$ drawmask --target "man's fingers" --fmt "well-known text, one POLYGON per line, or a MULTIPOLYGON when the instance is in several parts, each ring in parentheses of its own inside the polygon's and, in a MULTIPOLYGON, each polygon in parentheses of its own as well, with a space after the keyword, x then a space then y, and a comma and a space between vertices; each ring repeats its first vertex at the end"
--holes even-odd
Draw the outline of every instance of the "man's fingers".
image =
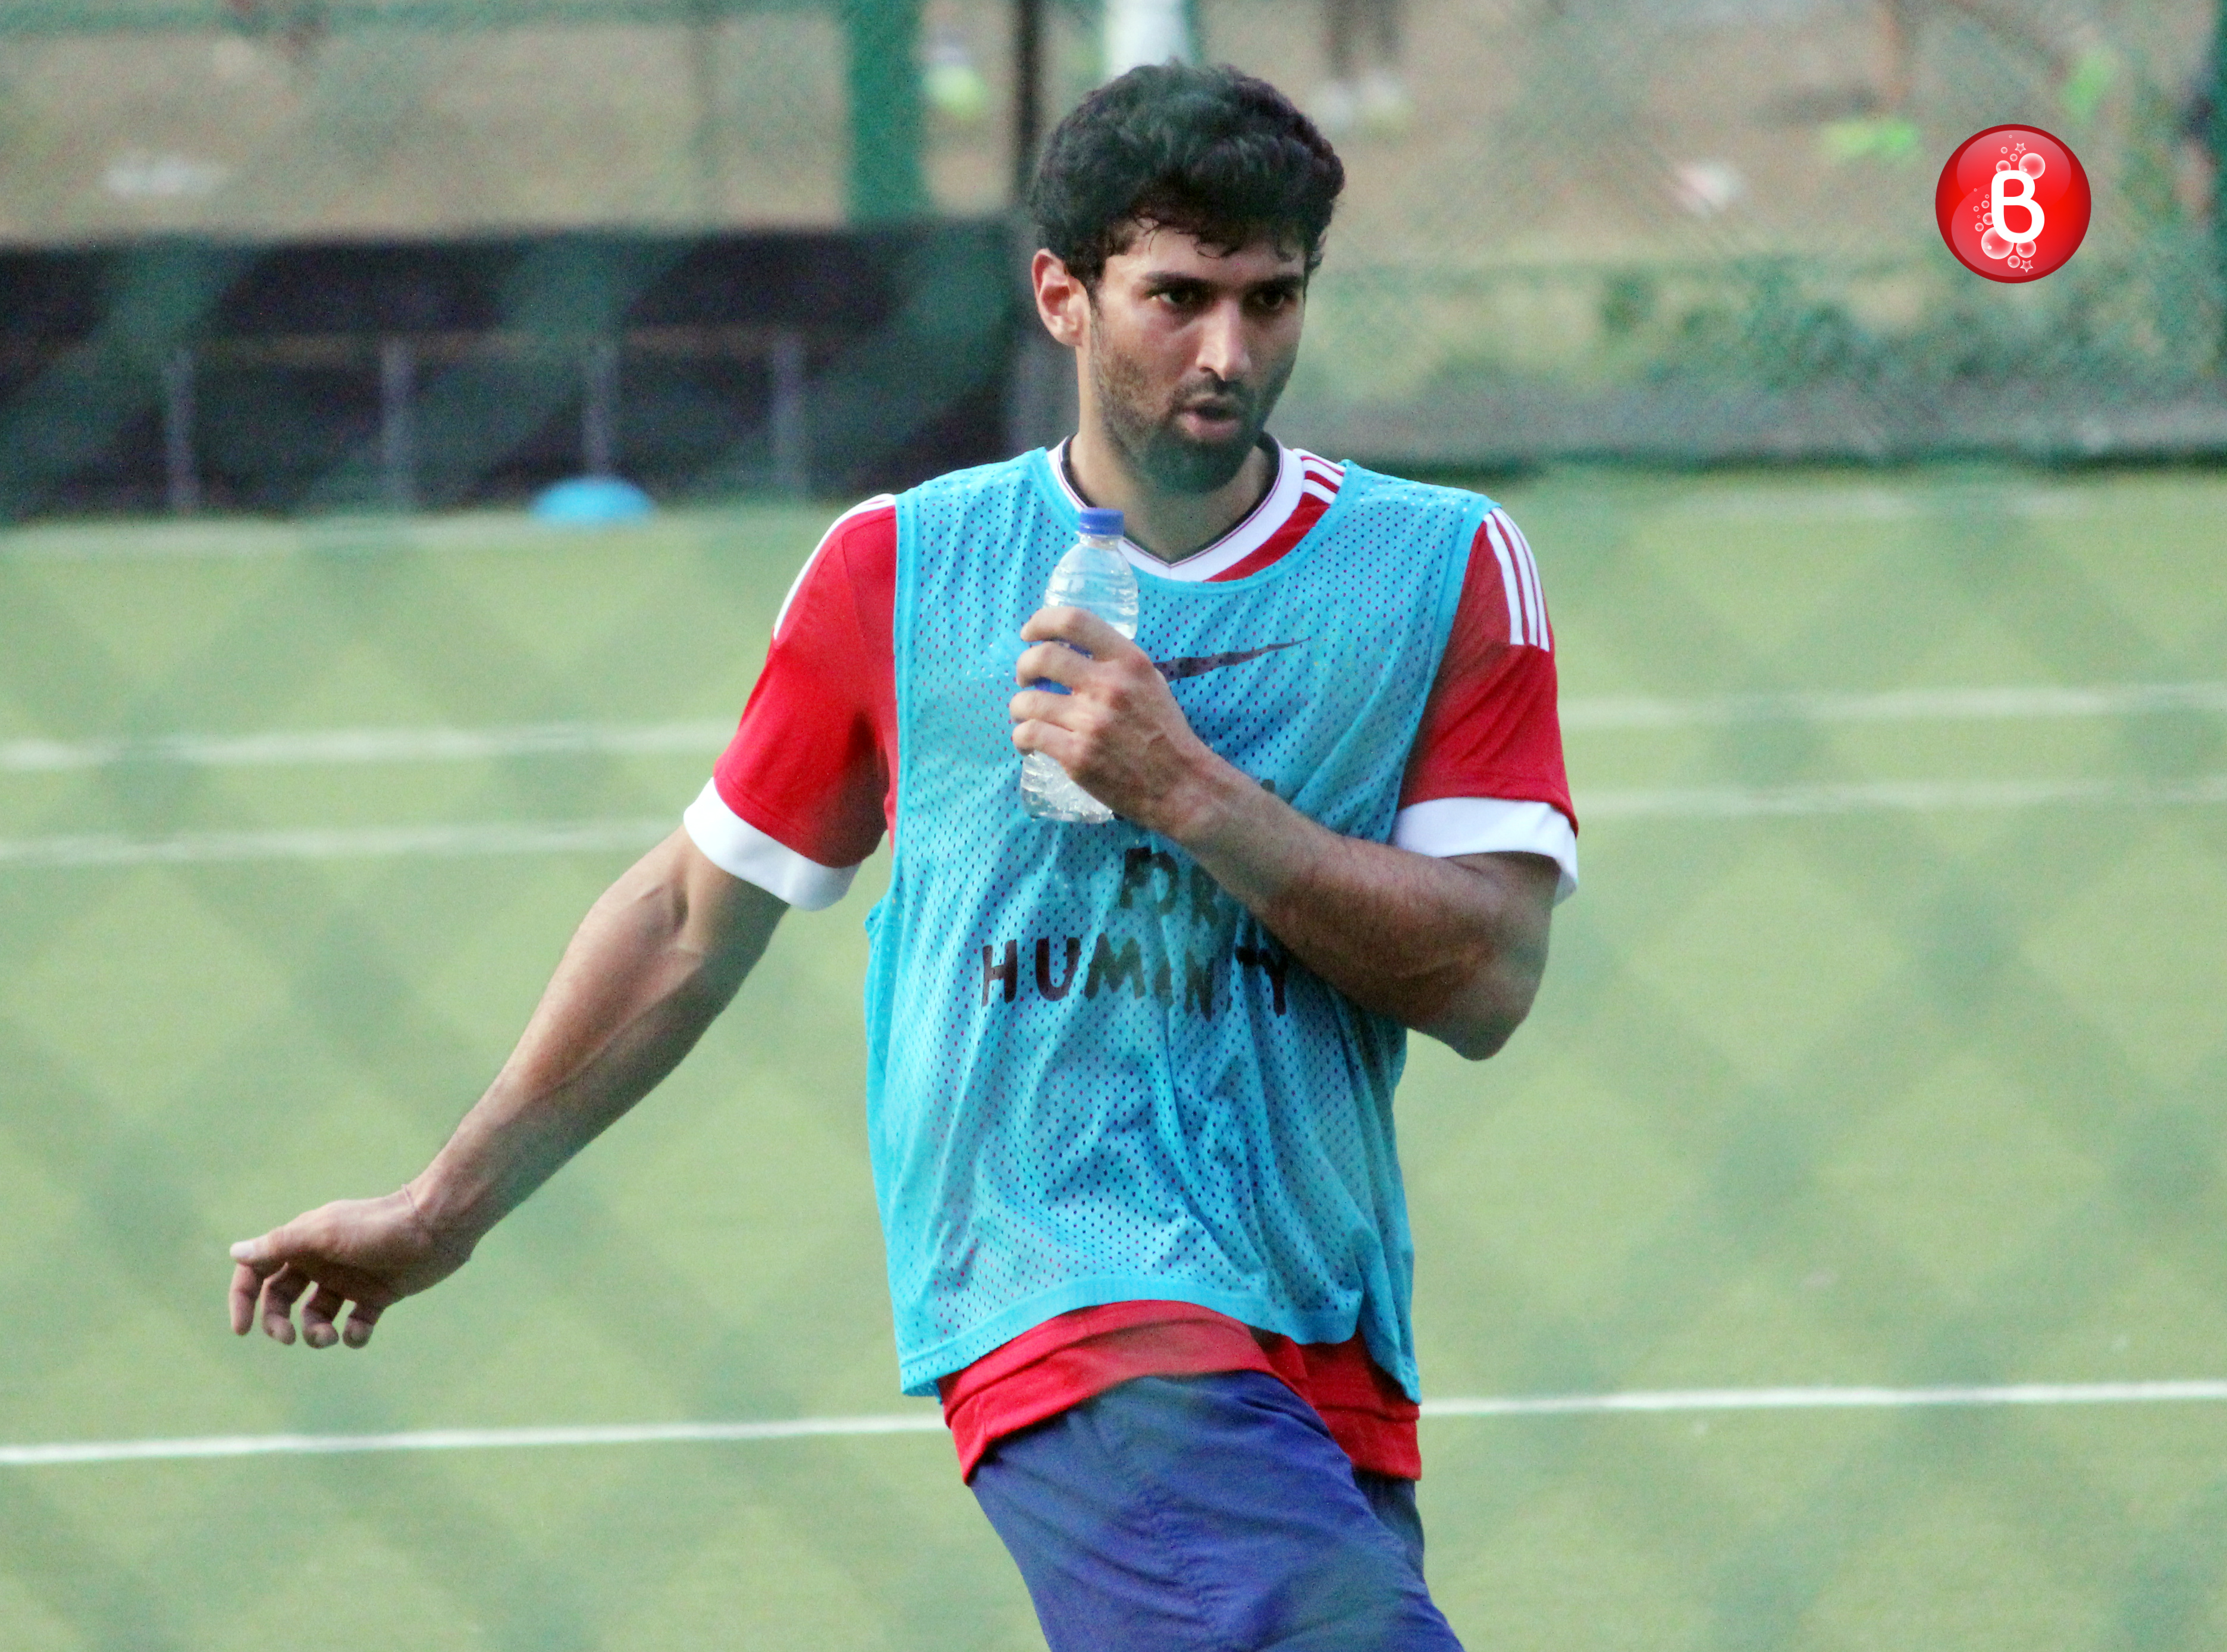
POLYGON ((1024 641, 1033 643, 1052 641, 1065 641, 1101 660, 1133 645, 1103 619, 1084 609, 1062 606, 1041 609, 1024 623, 1020 633, 1024 641))
MULTIPOLYGON (((342 1343, 352 1348, 363 1348, 390 1300, 355 1301, 344 1324, 339 1322, 342 1309, 349 1309, 349 1293, 341 1288, 318 1281, 292 1263, 269 1266, 262 1272, 248 1260, 237 1263, 230 1293, 231 1324, 235 1334, 245 1335, 259 1322, 265 1334, 283 1344, 291 1344, 298 1336, 292 1313, 298 1302, 300 1311, 299 1338, 310 1349, 322 1349, 342 1343)), ((373 1286, 375 1295, 384 1298, 389 1293, 373 1286)))
POLYGON ((263 1294, 263 1283, 277 1265, 270 1260, 270 1233, 251 1241, 242 1241, 232 1247, 232 1335, 246 1336, 256 1325, 256 1302, 263 1294))
POLYGON ((319 1283, 301 1305, 301 1330, 303 1340, 312 1349, 331 1347, 340 1339, 332 1322, 346 1304, 346 1298, 329 1285, 319 1283))
POLYGON ((1080 737, 1056 724, 1042 721, 1018 722, 1012 731, 1012 743, 1016 749, 1024 753, 1041 752, 1050 757, 1073 777, 1075 765, 1081 762, 1085 747, 1080 737))
POLYGON ((1024 685, 1050 681, 1070 689, 1082 686, 1094 664, 1093 660, 1062 642, 1040 642, 1024 651, 1017 662, 1015 680, 1024 685))
POLYGON ((246 1335, 257 1323, 258 1302, 263 1298, 266 1283, 284 1270, 275 1241, 280 1230, 273 1230, 260 1236, 235 1242, 228 1249, 236 1264, 229 1296, 230 1322, 236 1335, 246 1335))
POLYGON ((265 1280, 262 1291, 261 1323, 266 1335, 283 1344, 291 1345, 297 1336, 291 1314, 295 1301, 310 1283, 306 1276, 290 1265, 281 1266, 265 1280))
POLYGON ((234 1335, 246 1335, 252 1328, 264 1276, 249 1261, 237 1261, 229 1294, 230 1324, 234 1335))
POLYGON ((1028 689, 1016 695, 1009 704, 1009 716, 1015 724, 1042 722, 1066 727, 1068 719, 1084 715, 1075 698, 1039 689, 1028 689))

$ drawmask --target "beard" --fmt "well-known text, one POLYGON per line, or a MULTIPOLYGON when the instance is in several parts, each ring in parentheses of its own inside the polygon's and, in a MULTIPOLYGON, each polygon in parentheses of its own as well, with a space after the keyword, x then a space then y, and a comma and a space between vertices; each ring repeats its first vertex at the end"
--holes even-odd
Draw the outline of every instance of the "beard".
POLYGON ((1292 370, 1292 361, 1280 363, 1257 385, 1221 380, 1209 376, 1185 381, 1171 398, 1157 399, 1141 365, 1133 359, 1103 347, 1092 355, 1093 377, 1107 430, 1133 469, 1168 493, 1195 495, 1212 493, 1233 481, 1256 444, 1292 370), (1184 433, 1177 422, 1183 413, 1203 405, 1240 421, 1229 437, 1203 442, 1184 433))

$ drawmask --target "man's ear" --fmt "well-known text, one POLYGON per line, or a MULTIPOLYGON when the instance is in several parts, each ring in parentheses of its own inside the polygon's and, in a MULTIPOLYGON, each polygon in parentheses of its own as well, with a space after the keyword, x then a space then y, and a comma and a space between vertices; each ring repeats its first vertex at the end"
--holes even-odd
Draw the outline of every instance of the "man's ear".
POLYGON ((1039 316, 1054 339, 1067 348, 1080 348, 1084 341, 1089 303, 1089 291, 1057 256, 1042 248, 1036 252, 1031 262, 1031 282, 1039 316))

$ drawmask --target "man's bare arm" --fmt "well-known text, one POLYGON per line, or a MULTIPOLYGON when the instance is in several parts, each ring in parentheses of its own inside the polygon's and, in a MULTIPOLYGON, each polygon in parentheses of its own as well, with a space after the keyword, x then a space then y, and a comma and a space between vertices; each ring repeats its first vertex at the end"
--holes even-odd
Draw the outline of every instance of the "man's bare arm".
POLYGON ((1234 769, 1209 780, 1182 831, 1165 831, 1314 973, 1359 1004, 1440 1039, 1469 1060, 1496 1054, 1527 1016, 1543 974, 1558 867, 1545 857, 1494 853, 1443 858, 1341 836, 1308 819, 1234 769))
POLYGON ((294 1340, 293 1304, 302 1298, 303 1339, 311 1347, 364 1344, 384 1308, 455 1272, 491 1228, 673 1070, 733 997, 767 944, 786 906, 776 897, 720 870, 678 831, 614 883, 584 919, 510 1059, 424 1171, 385 1198, 334 1202, 232 1248, 237 1265, 230 1298, 233 1330, 245 1335, 259 1316, 265 1332, 284 1343, 294 1340), (355 1304, 342 1331, 334 1323, 348 1303, 355 1304))
POLYGON ((1069 695, 1026 689, 1012 699, 1015 746, 1048 753, 1115 812, 1179 844, 1315 973, 1357 1003, 1437 1036, 1471 1060, 1495 1054, 1528 1013, 1544 967, 1557 868, 1542 856, 1495 853, 1441 859, 1338 835, 1303 816, 1216 755, 1193 733, 1165 681, 1141 651, 1083 610, 1050 608, 1029 621, 1017 675, 1024 683, 1046 678, 1069 687, 1069 695))

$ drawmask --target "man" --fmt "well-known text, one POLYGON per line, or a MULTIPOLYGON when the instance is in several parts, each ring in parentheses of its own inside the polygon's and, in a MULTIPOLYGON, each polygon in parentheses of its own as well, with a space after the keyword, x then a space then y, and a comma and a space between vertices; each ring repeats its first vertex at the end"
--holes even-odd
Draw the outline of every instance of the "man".
POLYGON ((833 527, 794 586, 737 736, 676 834, 622 877, 585 919, 514 1056, 424 1172, 387 1198, 330 1204, 235 1248, 233 1324, 309 1343, 362 1345, 384 1309, 454 1271, 497 1220, 673 1068, 733 995, 787 906, 829 905, 889 827, 892 883, 871 919, 870 1126, 905 1390, 941 1394, 969 1483, 1020 1565, 1054 1648, 1454 1646, 1421 1580, 1409 1247, 1389 1111, 1409 1026, 1477 1059, 1496 1051, 1528 1011, 1544 962, 1550 905, 1575 866, 1547 617, 1528 550, 1489 500, 1335 466, 1262 434, 1298 351, 1306 290, 1343 176, 1330 145, 1273 88, 1228 70, 1140 68, 1094 94, 1053 134, 1031 199, 1045 238, 1032 272, 1043 323, 1077 354, 1082 424, 1069 443, 857 507, 833 527), (1086 503, 1123 509, 1144 590, 1137 643, 1081 609, 1032 609, 1086 503), (1120 817, 1095 828, 1031 820, 1018 805, 1017 752, 1045 751, 1120 817))

